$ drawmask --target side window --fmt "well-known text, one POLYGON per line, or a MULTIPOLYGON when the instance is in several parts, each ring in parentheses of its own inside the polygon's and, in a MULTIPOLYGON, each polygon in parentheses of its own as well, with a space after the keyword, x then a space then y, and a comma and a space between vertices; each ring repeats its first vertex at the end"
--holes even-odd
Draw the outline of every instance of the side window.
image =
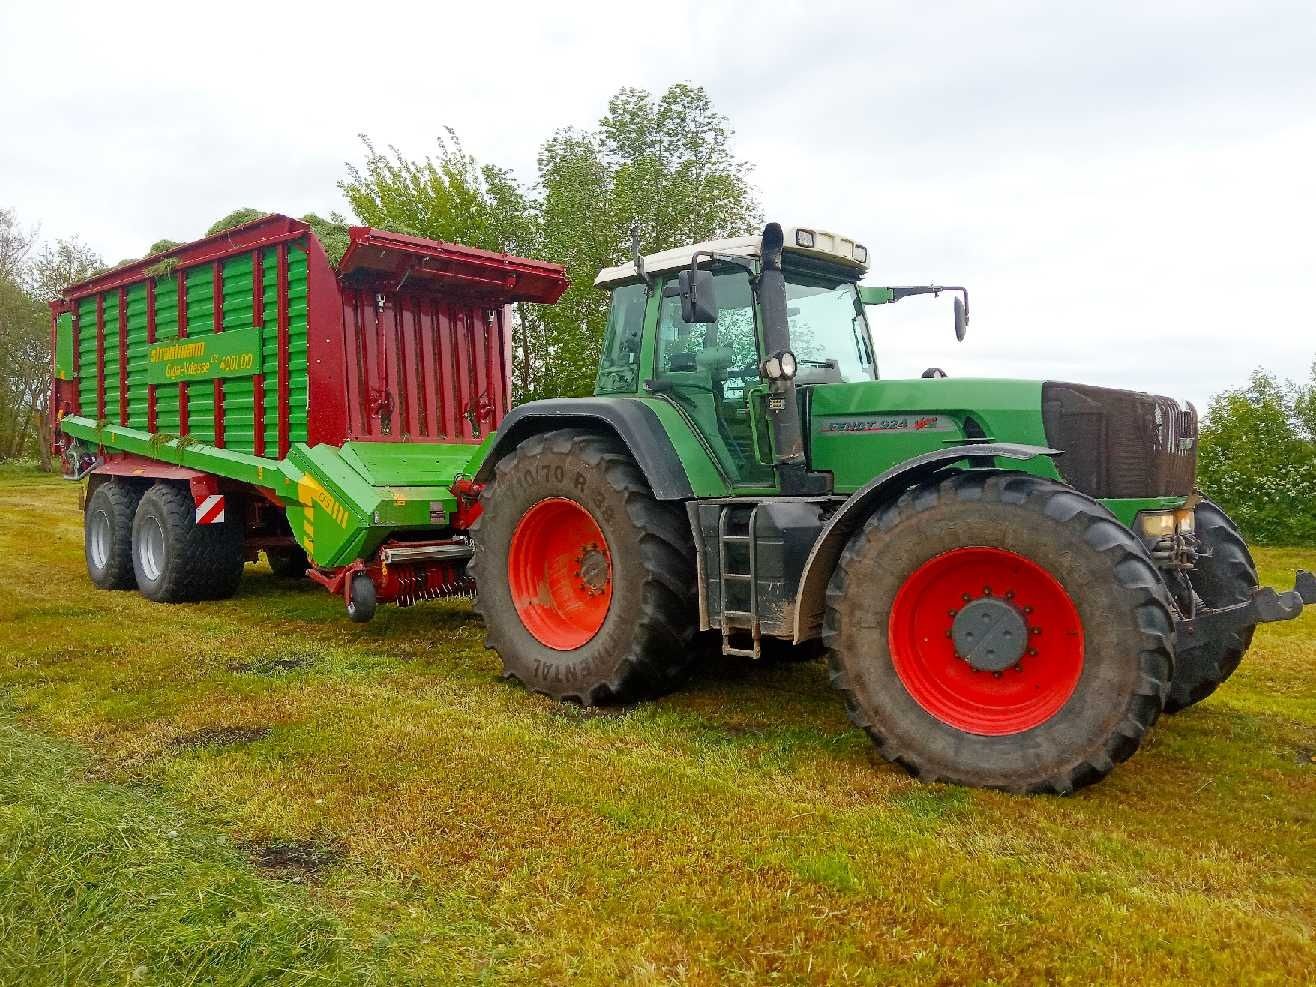
POLYGON ((747 385, 758 378, 758 358, 752 294, 748 273, 737 268, 714 273, 714 290, 719 308, 718 322, 710 324, 688 324, 682 321, 679 297, 662 298, 658 331, 657 375, 682 378, 684 382, 697 383, 706 380, 708 387, 718 386, 727 400, 738 397, 747 385), (683 375, 696 375, 693 379, 683 375))
POLYGON ((636 390, 640 351, 643 337, 643 325, 647 294, 646 286, 641 283, 617 287, 612 293, 611 304, 595 390, 595 394, 630 393, 636 390))

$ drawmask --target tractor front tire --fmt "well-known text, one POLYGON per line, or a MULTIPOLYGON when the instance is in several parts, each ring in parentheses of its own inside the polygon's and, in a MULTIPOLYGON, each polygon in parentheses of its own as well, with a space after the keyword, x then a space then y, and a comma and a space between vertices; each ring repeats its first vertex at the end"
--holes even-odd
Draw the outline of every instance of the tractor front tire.
POLYGON ((243 537, 240 513, 219 524, 199 525, 195 524, 195 506, 192 496, 182 488, 166 483, 157 483, 148 490, 138 503, 132 527, 132 561, 138 589, 146 598, 155 602, 174 603, 231 597, 238 589, 245 562, 242 545, 243 537))
MULTIPOLYGON (((1259 583, 1255 564, 1239 531, 1225 512, 1209 500, 1202 500, 1195 509, 1196 535, 1207 553, 1199 559, 1189 577, 1192 590, 1208 608, 1220 608, 1246 602, 1259 583)), ((1254 626, 1227 631, 1217 638, 1177 652, 1175 670, 1165 708, 1166 713, 1176 713, 1208 697, 1236 670, 1252 641, 1254 626)))
POLYGON ((478 588, 476 607, 486 624, 486 645, 501 656, 505 675, 535 692, 589 706, 630 701, 670 691, 692 660, 697 609, 694 552, 688 519, 679 506, 655 500, 642 472, 615 439, 579 429, 563 429, 527 438, 499 462, 481 497, 483 510, 474 530, 473 572, 478 588))
POLYGON ((114 590, 135 588, 132 554, 132 534, 134 514, 141 495, 140 489, 122 481, 111 479, 100 483, 88 501, 84 516, 84 548, 88 574, 93 584, 102 589, 114 590))
POLYGON ((1098 780, 1133 754, 1161 711, 1172 671, 1173 627, 1168 593, 1141 543, 1099 503, 1063 484, 1020 473, 968 471, 917 486, 875 512, 844 550, 828 590, 825 636, 835 685, 844 694, 852 721, 867 731, 882 755, 921 779, 1023 792, 1067 793, 1098 780))

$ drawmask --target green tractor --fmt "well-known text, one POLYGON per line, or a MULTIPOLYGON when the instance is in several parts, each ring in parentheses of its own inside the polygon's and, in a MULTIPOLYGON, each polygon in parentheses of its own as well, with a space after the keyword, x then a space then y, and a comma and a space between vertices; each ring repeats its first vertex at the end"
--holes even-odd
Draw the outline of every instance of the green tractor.
POLYGON ((1293 591, 1259 588, 1252 558, 1228 516, 1194 492, 1196 412, 1168 398, 1070 383, 952 378, 933 368, 914 381, 879 379, 866 308, 917 294, 954 293, 955 332, 962 340, 970 315, 963 288, 862 286, 868 251, 856 242, 821 230, 768 225, 762 235, 668 250, 601 273, 595 283, 612 297, 594 398, 532 401, 505 418, 474 480, 482 490, 472 564, 489 641, 509 675, 536 692, 589 705, 630 701, 673 688, 698 654, 697 634, 719 635, 724 653, 745 656, 824 650, 852 721, 866 730, 882 754, 920 778, 1027 792, 1067 792, 1097 780, 1133 753, 1161 712, 1177 712, 1211 694, 1237 667, 1258 622, 1295 618, 1316 596, 1316 579, 1301 571, 1293 591))

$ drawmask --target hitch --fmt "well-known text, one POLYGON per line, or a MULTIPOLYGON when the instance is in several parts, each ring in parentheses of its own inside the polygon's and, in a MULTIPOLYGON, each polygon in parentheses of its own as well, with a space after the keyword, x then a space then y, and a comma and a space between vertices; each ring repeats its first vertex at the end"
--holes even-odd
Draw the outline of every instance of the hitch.
POLYGON ((1316 603, 1316 576, 1305 570, 1297 570, 1294 589, 1281 592, 1271 587, 1256 587, 1247 601, 1230 607, 1200 610, 1193 617, 1176 621, 1176 630, 1180 646, 1192 647, 1231 631, 1263 623, 1290 620, 1300 617, 1305 606, 1316 603))

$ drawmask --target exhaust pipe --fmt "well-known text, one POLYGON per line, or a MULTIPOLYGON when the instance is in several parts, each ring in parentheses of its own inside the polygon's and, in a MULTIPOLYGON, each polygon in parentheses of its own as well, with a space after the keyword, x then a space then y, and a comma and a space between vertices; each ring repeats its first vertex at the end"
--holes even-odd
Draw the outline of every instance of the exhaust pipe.
POLYGON ((759 370, 770 387, 765 404, 771 430, 774 464, 781 492, 786 495, 803 496, 824 494, 830 491, 830 476, 808 472, 804 450, 802 424, 795 380, 795 360, 791 348, 784 276, 782 266, 784 235, 780 224, 768 223, 762 234, 760 257, 761 263, 758 290, 766 355, 759 370))

